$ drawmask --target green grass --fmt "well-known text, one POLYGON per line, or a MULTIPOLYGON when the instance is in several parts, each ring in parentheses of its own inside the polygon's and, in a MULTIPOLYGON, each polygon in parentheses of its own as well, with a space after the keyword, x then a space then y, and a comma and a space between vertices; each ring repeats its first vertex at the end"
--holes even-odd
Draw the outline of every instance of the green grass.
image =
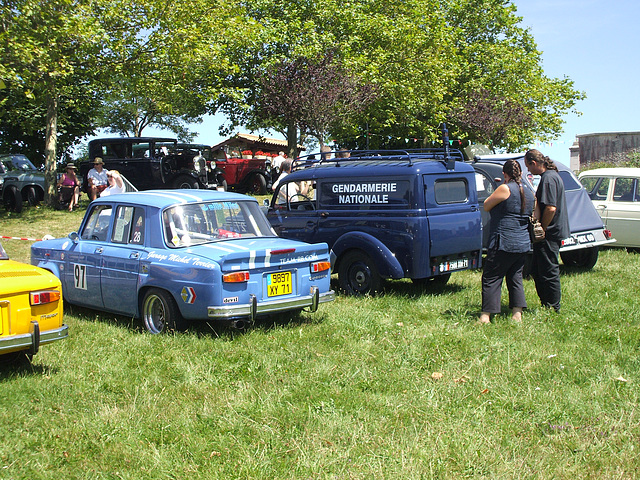
MULTIPOLYGON (((68 340, 43 347, 31 364, 4 366, 0 371, 0 478, 182 479, 237 478, 407 479, 432 478, 594 478, 639 478, 640 422, 638 376, 640 364, 640 308, 636 291, 640 274, 640 254, 619 249, 603 250, 594 271, 562 269, 563 306, 561 315, 539 307, 532 280, 524 282, 529 308, 521 325, 511 322, 506 308, 489 327, 474 324, 480 308, 480 271, 456 273, 448 285, 423 291, 407 281, 388 282, 385 294, 375 298, 338 297, 332 305, 322 305, 317 313, 273 319, 243 333, 200 324, 181 334, 153 336, 145 333, 139 320, 69 306, 64 313, 71 332, 68 340)), ((82 213, 51 212, 44 208, 15 215, 0 214, 2 236, 62 235, 78 228, 82 213)), ((2 243, 11 256, 28 261, 28 241, 7 240, 2 243)))

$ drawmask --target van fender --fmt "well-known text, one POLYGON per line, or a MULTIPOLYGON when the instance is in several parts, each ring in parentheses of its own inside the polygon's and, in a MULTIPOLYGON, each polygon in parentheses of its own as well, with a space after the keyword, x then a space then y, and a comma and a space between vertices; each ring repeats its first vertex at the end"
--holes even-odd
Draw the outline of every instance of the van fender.
POLYGON ((341 256, 347 251, 355 249, 361 250, 371 257, 374 262, 375 262, 381 276, 393 279, 405 278, 404 270, 395 256, 382 242, 372 235, 362 232, 348 232, 339 237, 331 249, 331 259, 336 258, 337 262, 332 262, 333 267, 333 271, 337 271, 341 256))

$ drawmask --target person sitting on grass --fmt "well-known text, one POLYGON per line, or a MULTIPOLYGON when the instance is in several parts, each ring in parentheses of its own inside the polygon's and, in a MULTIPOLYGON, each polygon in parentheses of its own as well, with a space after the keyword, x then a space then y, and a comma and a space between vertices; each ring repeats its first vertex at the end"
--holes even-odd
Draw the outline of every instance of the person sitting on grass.
POLYGON ((77 167, 72 163, 68 163, 66 166, 66 172, 62 174, 57 184, 60 190, 60 203, 68 203, 68 209, 70 212, 79 205, 79 197, 80 193, 79 188, 79 182, 76 173, 77 167))

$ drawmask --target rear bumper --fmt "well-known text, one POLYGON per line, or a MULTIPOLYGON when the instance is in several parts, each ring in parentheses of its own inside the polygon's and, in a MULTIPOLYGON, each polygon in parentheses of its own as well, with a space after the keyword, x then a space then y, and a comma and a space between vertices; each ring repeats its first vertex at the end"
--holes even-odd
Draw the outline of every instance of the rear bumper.
POLYGON ((597 229, 595 230, 591 230, 573 233, 572 233, 570 237, 564 240, 563 240, 560 252, 574 250, 596 247, 617 242, 615 239, 607 239, 604 233, 604 229, 597 229))
POLYGON ((33 320, 30 333, 23 334, 4 337, 0 337, 0 354, 12 352, 13 351, 26 350, 30 349, 33 354, 37 353, 39 346, 67 338, 68 336, 68 325, 63 325, 59 328, 40 332, 38 323, 33 320))
POLYGON ((309 295, 283 299, 272 300, 258 303, 257 298, 251 294, 251 301, 247 304, 219 306, 212 306, 208 307, 208 317, 211 319, 220 320, 240 318, 245 318, 249 320, 253 320, 258 316, 267 315, 292 310, 297 310, 305 308, 310 308, 311 312, 316 311, 319 304, 329 302, 335 300, 335 295, 334 291, 330 290, 324 293, 320 293, 318 287, 311 287, 311 291, 309 295))

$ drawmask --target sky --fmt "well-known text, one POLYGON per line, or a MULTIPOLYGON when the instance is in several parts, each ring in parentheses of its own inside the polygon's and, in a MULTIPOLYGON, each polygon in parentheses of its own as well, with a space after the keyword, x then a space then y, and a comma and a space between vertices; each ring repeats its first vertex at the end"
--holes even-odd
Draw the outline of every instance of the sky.
MULTIPOLYGON (((591 133, 640 131, 640 26, 640 2, 636 0, 620 0, 613 2, 602 0, 512 0, 517 8, 517 15, 523 18, 520 25, 530 29, 542 56, 542 63, 545 74, 552 78, 569 78, 574 81, 574 87, 586 94, 586 99, 577 103, 575 108, 581 115, 570 112, 564 116, 564 130, 556 141, 529 145, 555 160, 569 166, 569 150, 577 135, 591 133)), ((224 121, 224 117, 217 115, 205 118, 202 124, 192 126, 198 135, 194 142, 212 145, 224 140, 218 133, 218 126, 224 121)), ((147 128, 145 135, 155 135, 161 133, 147 128)))

